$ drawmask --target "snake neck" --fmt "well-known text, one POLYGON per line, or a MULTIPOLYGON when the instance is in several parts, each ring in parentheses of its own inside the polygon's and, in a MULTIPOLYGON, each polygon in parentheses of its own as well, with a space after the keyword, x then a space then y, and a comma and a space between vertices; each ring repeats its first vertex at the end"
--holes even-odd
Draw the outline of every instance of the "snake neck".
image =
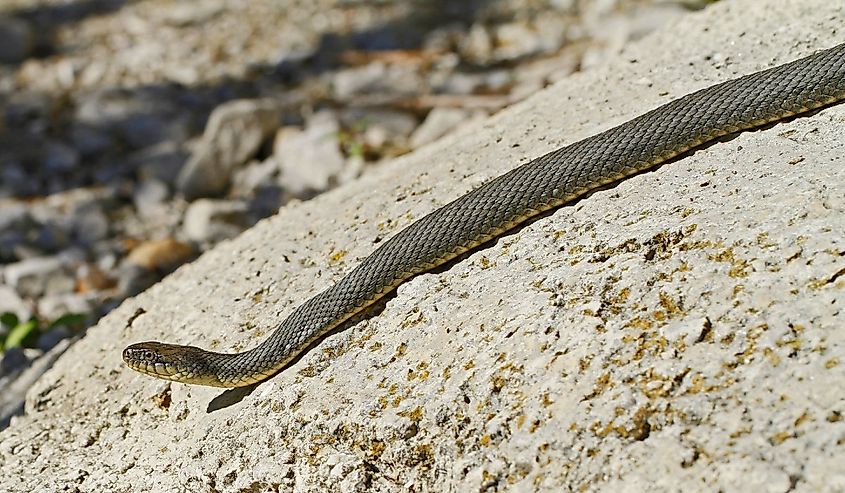
POLYGON ((204 381, 200 384, 212 386, 229 388, 246 386, 265 379, 280 370, 283 364, 276 361, 273 357, 268 358, 263 349, 263 344, 252 349, 238 353, 220 353, 205 351, 204 357, 205 363, 198 375, 203 375, 204 381), (243 372, 243 368, 249 368, 250 372, 243 372))

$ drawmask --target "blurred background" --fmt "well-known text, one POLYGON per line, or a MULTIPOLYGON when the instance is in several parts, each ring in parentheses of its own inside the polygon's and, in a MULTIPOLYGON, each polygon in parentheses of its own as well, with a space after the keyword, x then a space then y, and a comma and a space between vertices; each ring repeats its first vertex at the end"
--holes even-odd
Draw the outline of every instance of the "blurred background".
POLYGON ((423 146, 461 126, 470 125, 576 71, 586 71, 618 53, 624 44, 711 2, 702 0, 91 0, 1 0, 0 5, 0 429, 20 410, 25 389, 87 328, 120 303, 219 242, 231 238, 292 200, 305 200, 364 174, 385 160, 423 146))

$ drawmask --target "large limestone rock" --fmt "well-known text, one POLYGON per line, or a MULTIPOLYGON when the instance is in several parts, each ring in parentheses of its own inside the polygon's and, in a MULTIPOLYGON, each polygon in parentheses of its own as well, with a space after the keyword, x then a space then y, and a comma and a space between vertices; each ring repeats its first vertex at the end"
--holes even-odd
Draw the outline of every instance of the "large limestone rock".
POLYGON ((296 306, 337 280, 382 240, 439 205, 529 158, 595 133, 697 88, 799 57, 845 41, 845 8, 823 0, 722 1, 626 49, 610 64, 570 78, 472 128, 434 144, 307 203, 292 205, 121 306, 71 348, 28 394, 26 413, 0 435, 1 489, 15 491, 569 491, 840 491, 845 489, 845 395, 845 285, 844 266, 845 109, 842 105, 712 146, 542 218, 441 272, 423 275, 401 286, 378 314, 322 341, 292 366, 247 394, 159 382, 124 369, 119 352, 129 342, 150 339, 199 344, 217 350, 240 350, 257 344, 296 306))

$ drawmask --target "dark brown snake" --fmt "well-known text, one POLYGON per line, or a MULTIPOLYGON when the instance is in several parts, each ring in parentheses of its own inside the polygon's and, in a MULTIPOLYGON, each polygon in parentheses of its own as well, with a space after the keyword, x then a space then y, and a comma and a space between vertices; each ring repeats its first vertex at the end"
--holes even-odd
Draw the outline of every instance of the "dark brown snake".
POLYGON ((264 342, 249 351, 233 354, 212 353, 195 347, 149 342, 134 344, 122 351, 125 363, 134 370, 157 377, 180 382, 223 387, 245 386, 271 377, 314 341, 387 294, 412 276, 432 269, 500 235, 540 213, 573 201, 596 189, 654 167, 682 153, 729 134, 760 126, 845 100, 845 43, 790 63, 705 88, 675 100, 609 130, 548 153, 494 179, 416 221, 381 245, 338 283, 308 300, 287 317, 264 342))

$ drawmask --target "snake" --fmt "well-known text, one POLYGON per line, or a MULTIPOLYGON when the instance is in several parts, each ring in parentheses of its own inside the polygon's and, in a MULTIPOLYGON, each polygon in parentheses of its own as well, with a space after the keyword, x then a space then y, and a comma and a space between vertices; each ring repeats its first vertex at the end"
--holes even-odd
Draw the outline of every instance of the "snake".
POLYGON ((294 309, 261 344, 240 353, 214 353, 197 347, 145 341, 127 346, 121 355, 127 366, 143 374, 178 382, 218 387, 239 387, 254 384, 277 374, 309 346, 354 316, 361 313, 410 278, 433 269, 500 236, 540 214, 572 202, 633 175, 647 171, 722 137, 762 127, 845 100, 845 43, 797 60, 707 87, 671 101, 615 127, 547 153, 494 178, 408 225, 383 243, 340 280, 294 309))

